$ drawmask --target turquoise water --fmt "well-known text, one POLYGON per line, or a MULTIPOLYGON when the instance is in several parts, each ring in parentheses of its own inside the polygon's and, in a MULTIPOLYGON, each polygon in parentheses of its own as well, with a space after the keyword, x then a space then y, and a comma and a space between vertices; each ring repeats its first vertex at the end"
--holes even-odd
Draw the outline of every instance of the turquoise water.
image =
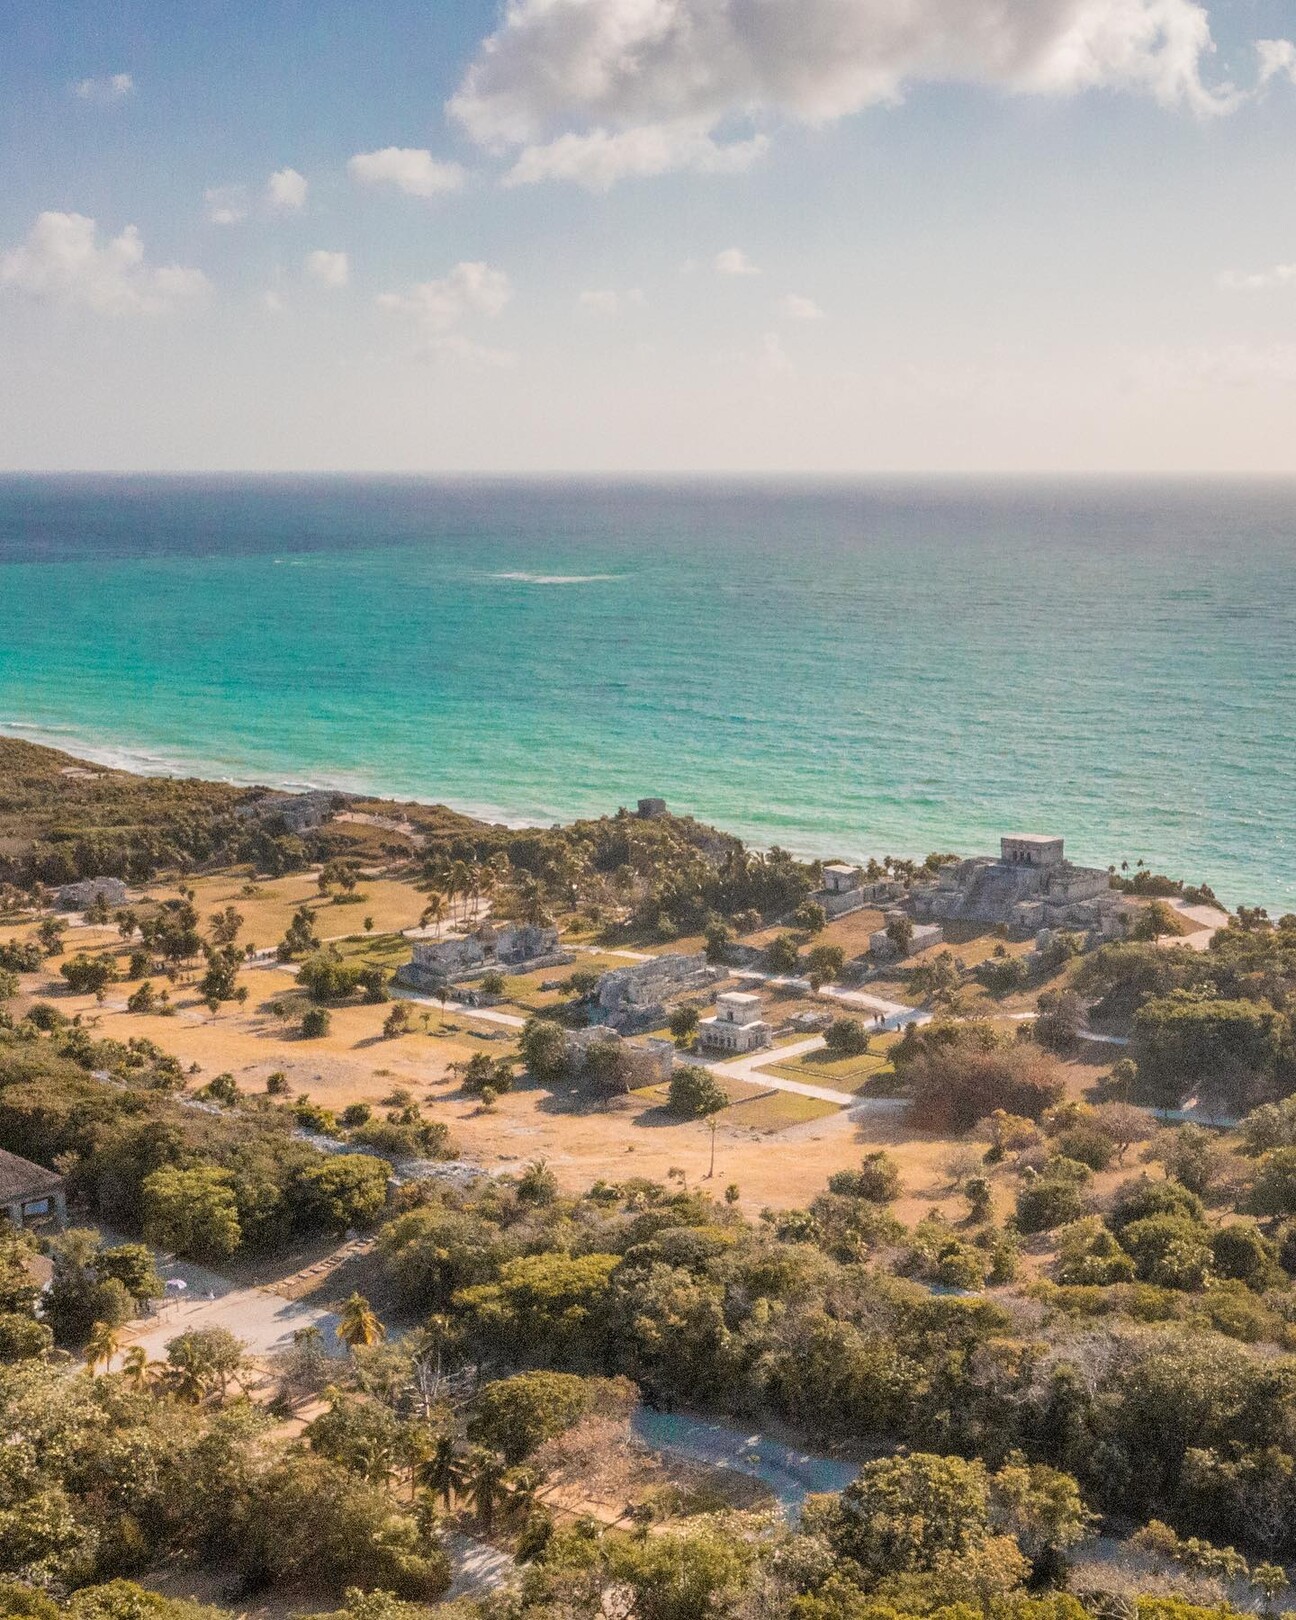
POLYGON ((798 1515, 808 1494, 843 1491, 859 1474, 858 1465, 791 1448, 760 1432, 751 1432, 727 1423, 656 1411, 641 1405, 635 1408, 632 1424, 635 1434, 654 1450, 670 1452, 691 1460, 737 1471, 764 1482, 784 1509, 798 1515))
POLYGON ((608 810, 648 793, 763 844, 847 856, 990 850, 1012 828, 1064 833, 1074 857, 1103 864, 1136 859, 1215 886, 1226 901, 1296 907, 1296 484, 652 483, 282 479, 173 480, 0 478, 0 727, 145 769, 185 769, 245 780, 354 786, 537 822, 608 810))

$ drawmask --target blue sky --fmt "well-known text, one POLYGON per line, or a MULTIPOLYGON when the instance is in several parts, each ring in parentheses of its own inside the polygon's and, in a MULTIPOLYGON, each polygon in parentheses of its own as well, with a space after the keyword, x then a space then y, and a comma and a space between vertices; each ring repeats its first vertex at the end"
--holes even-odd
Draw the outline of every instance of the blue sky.
POLYGON ((5 3, 0 28, 0 464, 12 468, 527 470, 1291 470, 1296 431, 1296 56, 1292 7, 1277 0, 919 0, 555 0, 328 3, 5 3))

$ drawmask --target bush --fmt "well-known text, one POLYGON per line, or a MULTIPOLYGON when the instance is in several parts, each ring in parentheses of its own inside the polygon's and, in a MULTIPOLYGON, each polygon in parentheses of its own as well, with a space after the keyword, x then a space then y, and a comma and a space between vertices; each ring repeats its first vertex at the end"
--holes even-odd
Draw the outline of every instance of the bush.
POLYGON ((595 1405, 627 1407, 631 1397, 622 1383, 550 1371, 523 1372, 487 1385, 477 1397, 468 1423, 469 1438, 501 1453, 511 1466, 521 1462, 543 1443, 570 1428, 595 1405))
POLYGON ((869 1050, 869 1034, 863 1021, 855 1017, 845 1017, 834 1020, 825 1034, 825 1046, 834 1054, 841 1057, 863 1055, 869 1050))
POLYGON ((1121 1243, 1134 1259, 1137 1279, 1161 1287, 1195 1291, 1204 1286, 1211 1273, 1212 1253, 1209 1229, 1180 1214, 1159 1214, 1129 1223, 1121 1232, 1121 1243))
POLYGON ((767 946, 764 954, 766 970, 772 974, 783 976, 795 975, 798 971, 800 962, 796 941, 791 935, 784 934, 777 937, 767 946))
POLYGON ((899 1198, 901 1187, 898 1165, 888 1153, 879 1149, 866 1155, 859 1169, 838 1172, 829 1177, 828 1186, 830 1192, 842 1196, 860 1198, 873 1203, 884 1204, 899 1198))
POLYGON ((343 1000, 355 992, 360 983, 362 968, 356 964, 344 962, 336 950, 330 947, 315 952, 302 962, 298 975, 298 981, 313 1001, 323 1003, 343 1000))
POLYGON ((1084 1180, 1062 1168, 1072 1165, 1074 1161, 1056 1160, 1051 1162, 1048 1173, 1027 1182, 1018 1192, 1016 1203, 1016 1225, 1023 1234, 1042 1232, 1079 1219, 1086 1213, 1087 1201, 1084 1188, 1089 1173, 1085 1167, 1075 1165, 1076 1170, 1084 1169, 1084 1180))
POLYGON ((331 1015, 325 1007, 316 1006, 307 1009, 301 1020, 300 1031, 302 1039, 315 1039, 322 1038, 328 1034, 331 1027, 331 1015))
POLYGON ((339 1153, 328 1157, 302 1171, 297 1178, 293 1190, 299 1224, 308 1229, 314 1227, 339 1234, 351 1227, 369 1224, 382 1210, 386 1202, 390 1167, 384 1160, 368 1154, 339 1153))
POLYGON ((1259 1292, 1278 1278, 1275 1249, 1254 1226, 1236 1222, 1217 1228, 1211 1239, 1213 1269, 1220 1277, 1240 1281, 1259 1292))
POLYGON ((1097 1173, 1108 1169, 1114 1156, 1115 1148, 1110 1136, 1097 1125, 1082 1121, 1062 1131, 1052 1139, 1052 1148, 1059 1155, 1084 1164, 1097 1173))

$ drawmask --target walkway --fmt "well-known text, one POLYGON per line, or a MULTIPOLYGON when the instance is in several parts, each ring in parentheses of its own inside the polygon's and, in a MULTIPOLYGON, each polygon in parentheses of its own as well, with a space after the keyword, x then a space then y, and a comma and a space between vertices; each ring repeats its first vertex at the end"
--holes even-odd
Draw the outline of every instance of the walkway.
POLYGON ((1179 945, 1200 952, 1208 948, 1215 934, 1229 922, 1229 914, 1218 908, 1207 905, 1193 906, 1182 900, 1173 900, 1168 903, 1174 911, 1187 921, 1197 925, 1197 931, 1183 936, 1163 936, 1157 943, 1169 946, 1179 945))
POLYGON ((765 1048, 754 1054, 705 1065, 718 1077, 735 1079, 768 1089, 782 1091, 844 1106, 855 1105, 860 1099, 853 1094, 813 1084, 791 1080, 766 1072, 761 1065, 789 1062, 823 1048, 825 1044, 822 1035, 813 1037, 774 1049, 765 1048))

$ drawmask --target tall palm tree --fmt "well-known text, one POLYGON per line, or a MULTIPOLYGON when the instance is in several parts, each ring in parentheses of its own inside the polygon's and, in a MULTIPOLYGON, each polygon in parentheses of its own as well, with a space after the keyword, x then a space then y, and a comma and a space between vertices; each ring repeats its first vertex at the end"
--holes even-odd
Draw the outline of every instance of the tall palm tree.
POLYGON ((96 1321, 92 1326, 85 1349, 87 1366, 92 1376, 98 1364, 102 1362, 106 1371, 110 1370, 110 1364, 120 1345, 120 1335, 118 1329, 112 1325, 103 1321, 96 1321))
POLYGON ((422 926, 433 924, 437 938, 441 933, 442 922, 445 915, 446 904, 444 896, 437 891, 429 895, 427 904, 423 911, 421 920, 422 926))
POLYGON ((414 1474, 415 1484, 438 1495, 446 1508, 450 1508, 455 1493, 463 1489, 470 1477, 454 1437, 449 1434, 439 1434, 435 1439, 431 1447, 416 1463, 414 1474))
POLYGON ((383 1341, 386 1336, 385 1328, 367 1300, 357 1292, 343 1304, 336 1336, 352 1351, 361 1347, 370 1347, 383 1341))
POLYGON ((126 1382, 137 1392, 142 1391, 148 1383, 150 1365, 146 1351, 142 1346, 136 1345, 129 1348, 124 1354, 120 1370, 126 1382))
POLYGON ((506 1482, 509 1470, 502 1456, 487 1448, 475 1447, 469 1456, 469 1468, 468 1493, 481 1527, 488 1535, 493 1527, 496 1512, 508 1494, 506 1482))
POLYGON ((449 884, 452 900, 452 911, 454 896, 462 897, 466 902, 471 890, 471 874, 468 866, 463 860, 456 860, 451 867, 449 877, 449 884))

